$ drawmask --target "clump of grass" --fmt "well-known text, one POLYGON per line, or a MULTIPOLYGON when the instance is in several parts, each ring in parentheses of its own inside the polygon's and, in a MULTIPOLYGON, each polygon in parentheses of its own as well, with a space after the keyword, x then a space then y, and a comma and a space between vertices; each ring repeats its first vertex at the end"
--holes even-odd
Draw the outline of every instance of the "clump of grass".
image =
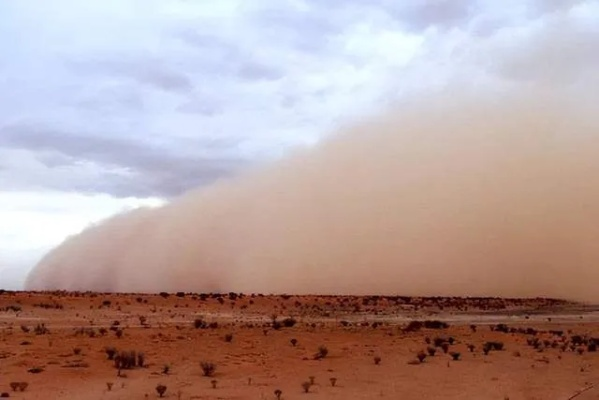
POLYGON ((216 369, 216 365, 212 362, 202 361, 200 364, 201 367, 203 372, 203 376, 210 377, 214 375, 216 369))

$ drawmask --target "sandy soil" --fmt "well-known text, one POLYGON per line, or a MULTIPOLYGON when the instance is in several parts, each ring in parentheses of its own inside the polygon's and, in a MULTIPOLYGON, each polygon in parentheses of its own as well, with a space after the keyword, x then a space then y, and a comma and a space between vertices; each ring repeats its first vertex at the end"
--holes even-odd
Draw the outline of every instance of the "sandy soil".
MULTIPOLYGON (((599 315, 594 307, 549 300, 527 300, 376 297, 290 296, 167 294, 157 295, 81 293, 45 293, 1 292, 0 297, 0 390, 17 399, 155 399, 157 385, 166 385, 165 399, 276 399, 275 390, 281 390, 281 399, 516 399, 568 399, 599 381, 599 352, 594 352, 593 337, 599 337, 599 315), (105 350, 111 347, 119 351, 144 353, 144 366, 118 369, 105 350), (448 328, 431 329, 410 321, 446 321, 448 328), (417 363, 417 353, 435 345, 438 341, 435 355, 417 363), (202 361, 214 363, 216 370, 212 377, 203 376, 202 361), (487 342, 501 342, 505 348, 483 353, 487 342), (26 389, 13 391, 11 382, 28 382, 26 389), (323 358, 315 357, 322 345, 329 351, 323 358), (313 381, 305 394, 301 383, 313 381), (452 360, 451 352, 460 352, 459 361, 452 360), (447 343, 448 354, 444 354, 443 343, 447 343)), ((599 398, 592 388, 574 398, 578 400, 599 398)))

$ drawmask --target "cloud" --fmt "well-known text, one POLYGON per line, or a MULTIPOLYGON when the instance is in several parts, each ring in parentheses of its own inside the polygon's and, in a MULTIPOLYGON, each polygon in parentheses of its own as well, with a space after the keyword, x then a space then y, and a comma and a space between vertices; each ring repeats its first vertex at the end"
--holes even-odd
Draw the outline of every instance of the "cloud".
POLYGON ((16 2, 0 2, 0 131, 0 192, 38 191, 40 208, 45 202, 46 191, 77 192, 97 195, 172 198, 197 186, 206 186, 282 157, 298 148, 312 146, 340 127, 382 111, 399 101, 410 102, 415 96, 451 85, 475 84, 485 90, 502 92, 518 86, 554 84, 578 94, 582 102, 598 79, 595 46, 599 14, 597 2, 581 0, 547 1, 436 0, 395 2, 391 0, 318 2, 314 0, 241 2, 236 0, 213 2, 143 0, 55 1, 24 0, 16 2))

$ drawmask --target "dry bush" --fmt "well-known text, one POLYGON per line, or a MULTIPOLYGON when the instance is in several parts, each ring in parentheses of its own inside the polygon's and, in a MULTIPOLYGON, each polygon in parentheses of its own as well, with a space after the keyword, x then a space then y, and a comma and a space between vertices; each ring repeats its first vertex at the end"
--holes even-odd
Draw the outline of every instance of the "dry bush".
POLYGON ((322 345, 320 346, 319 346, 318 350, 315 356, 314 355, 314 359, 321 359, 325 358, 328 354, 328 349, 326 346, 322 345))
POLYGON ((380 356, 376 356, 375 355, 374 360, 375 365, 379 365, 381 361, 381 357, 380 356))
POLYGON ((201 367, 203 372, 203 376, 210 377, 214 375, 216 369, 216 365, 211 362, 203 361, 199 363, 201 367))
POLYGON ((311 385, 311 383, 307 381, 305 383, 304 381, 301 385, 305 393, 308 393, 310 389, 311 385))

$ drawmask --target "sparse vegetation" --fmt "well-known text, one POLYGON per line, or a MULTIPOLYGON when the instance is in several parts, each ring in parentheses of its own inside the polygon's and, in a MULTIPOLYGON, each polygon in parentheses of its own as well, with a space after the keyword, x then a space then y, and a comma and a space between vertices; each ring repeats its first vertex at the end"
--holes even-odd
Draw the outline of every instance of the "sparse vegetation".
POLYGON ((379 365, 381 361, 381 357, 380 356, 376 356, 375 355, 374 360, 375 365, 379 365))

